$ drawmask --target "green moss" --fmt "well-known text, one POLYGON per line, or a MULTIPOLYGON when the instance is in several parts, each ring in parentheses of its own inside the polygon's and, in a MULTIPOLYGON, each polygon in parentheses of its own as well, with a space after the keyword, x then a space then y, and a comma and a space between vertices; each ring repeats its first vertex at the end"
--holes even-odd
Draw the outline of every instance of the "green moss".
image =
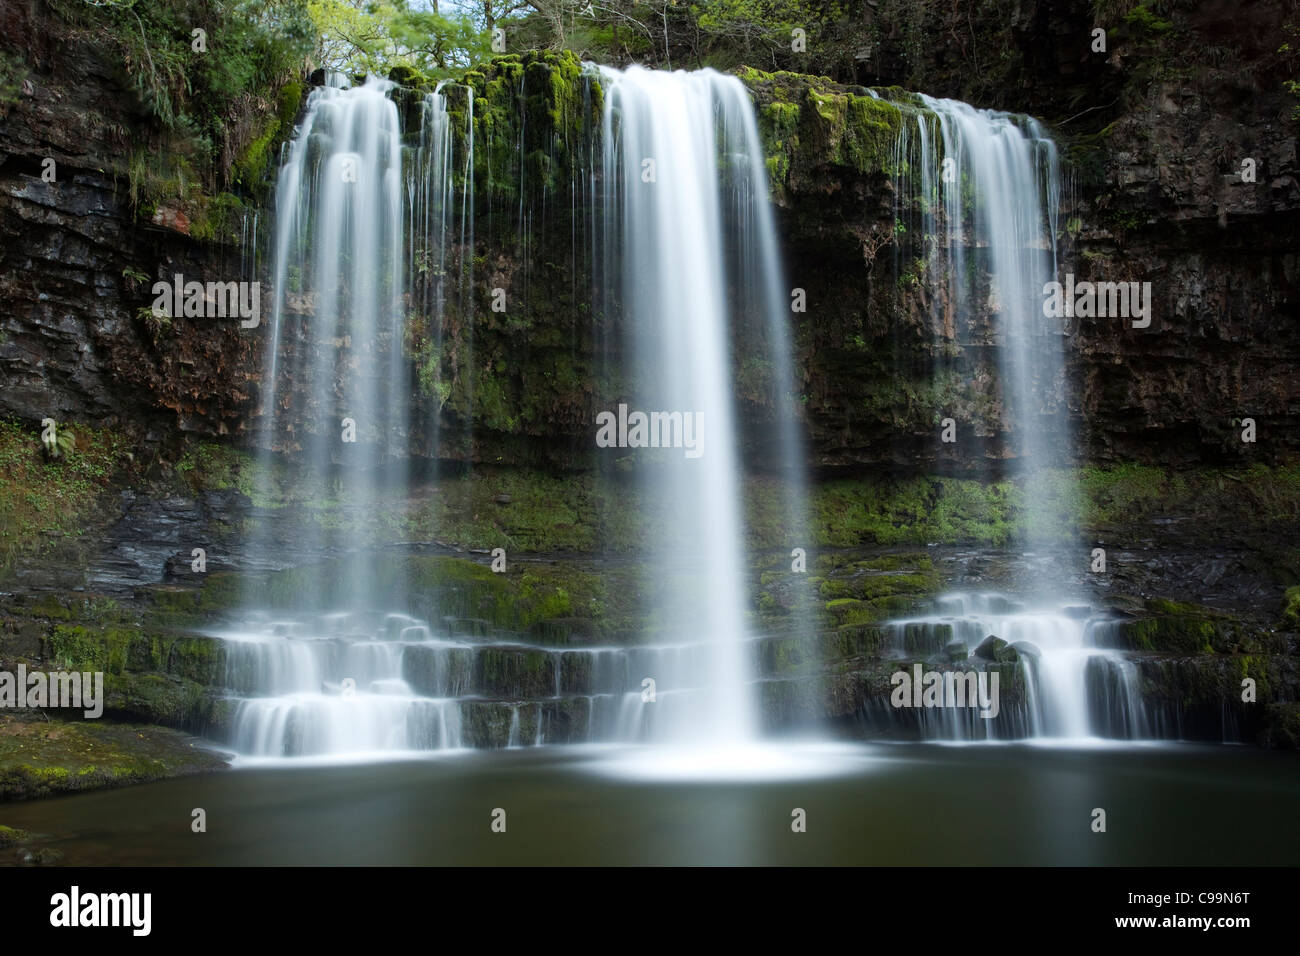
POLYGON ((1300 586, 1293 586, 1286 590, 1283 603, 1282 618, 1284 625, 1292 629, 1300 628, 1300 586))
POLYGON ((278 507, 320 491, 320 478, 295 479, 279 461, 265 466, 255 455, 228 445, 205 441, 194 444, 185 451, 176 464, 176 473, 188 491, 197 494, 207 491, 235 490, 251 499, 254 506, 260 508, 278 507))
POLYGON ((264 192, 271 170, 271 165, 280 145, 291 133, 294 121, 303 102, 304 88, 300 82, 293 81, 283 84, 277 96, 275 110, 266 120, 260 134, 251 139, 234 159, 230 181, 259 196, 264 192))
POLYGON ((161 674, 123 674, 107 677, 105 689, 108 709, 156 724, 167 726, 197 728, 205 723, 211 704, 211 691, 202 684, 176 676, 161 674))
MULTIPOLYGON (((1251 626, 1232 616, 1196 605, 1152 597, 1145 602, 1146 616, 1123 624, 1122 632, 1131 647, 1138 650, 1187 655, 1210 654, 1239 654, 1252 655, 1281 653, 1285 648, 1285 640, 1282 636, 1251 626)), ((1244 657, 1239 659, 1248 663, 1252 658, 1244 657)))
POLYGON ((938 478, 918 478, 893 481, 846 480, 829 482, 815 489, 812 495, 812 535, 816 545, 845 547, 866 544, 934 543, 938 542, 1004 545, 1011 539, 1021 515, 1019 490, 1008 482, 986 483, 973 480, 938 478))
POLYGON ((1262 743, 1266 746, 1293 751, 1300 750, 1300 702, 1271 702, 1265 706, 1265 717, 1262 743))
POLYGON ((127 440, 111 430, 94 429, 77 423, 66 426, 76 435, 76 450, 52 460, 42 448, 40 428, 0 420, 0 472, 5 476, 0 485, 0 578, 7 574, 18 558, 40 553, 55 545, 74 541, 83 534, 101 501, 108 496, 115 475, 132 462, 127 440))
POLYGON ((92 628, 81 625, 62 624, 54 627, 50 637, 50 658, 61 668, 79 671, 101 671, 112 674, 119 674, 125 670, 133 634, 131 630, 124 628, 92 628))
MULTIPOLYGON (((224 662, 224 644, 218 639, 153 626, 96 626, 79 624, 56 624, 49 633, 47 659, 58 668, 87 672, 103 671, 106 675, 119 676, 134 672, 157 672, 201 683, 210 683, 219 681, 224 662)), ((158 620, 167 620, 166 615, 157 615, 158 620)))
POLYGON ((1125 14, 1123 19, 1131 34, 1138 39, 1157 39, 1174 30, 1173 22, 1159 17, 1144 4, 1139 4, 1125 14))
POLYGON ((388 79, 401 86, 412 89, 424 91, 431 88, 429 77, 420 70, 408 64, 400 64, 392 68, 388 74, 388 79))
MULTIPOLYGON (((193 621, 247 601, 259 606, 284 610, 300 610, 361 600, 391 609, 404 604, 415 614, 482 622, 502 632, 548 634, 563 644, 574 620, 591 622, 593 635, 635 631, 633 573, 598 573, 567 564, 516 561, 508 555, 506 573, 493 572, 488 564, 460 558, 408 556, 369 556, 364 561, 364 593, 357 590, 362 571, 352 561, 340 560, 258 576, 212 575, 195 603, 184 602, 171 619, 193 621), (561 622, 553 632, 542 626, 554 622, 561 622), (215 583, 216 595, 208 595, 215 583)), ((206 649, 185 645, 173 652, 169 673, 201 676, 209 661, 206 649)), ((212 667, 220 660, 219 651, 214 651, 212 667)))
POLYGON ((791 157, 800 147, 797 133, 800 114, 800 107, 794 103, 775 101, 762 106, 758 114, 758 121, 767 156, 765 160, 770 181, 774 184, 784 183, 789 172, 791 157))
POLYGON ((1199 619, 1152 617, 1125 624, 1123 629, 1132 646, 1139 650, 1170 652, 1184 654, 1207 654, 1214 652, 1213 641, 1216 635, 1216 629, 1212 622, 1199 619))
POLYGON ((216 769, 226 765, 221 756, 193 746, 187 736, 162 728, 102 721, 22 720, 0 714, 0 801, 31 798, 136 783, 216 769))
POLYGON ((29 839, 30 835, 28 831, 3 825, 0 825, 0 848, 5 848, 25 841, 29 839))
POLYGON ((203 241, 237 244, 243 239, 242 231, 244 219, 249 210, 238 196, 224 191, 212 197, 205 197, 196 201, 190 224, 190 234, 192 238, 203 241))
POLYGON ((71 608, 62 603, 57 595, 52 593, 38 597, 31 605, 32 612, 38 616, 54 619, 70 620, 73 615, 71 608))
MULTIPOLYGON (((475 163, 475 190, 493 204, 517 202, 521 187, 531 196, 552 194, 568 187, 568 170, 582 161, 580 151, 586 140, 587 129, 598 128, 603 95, 596 79, 584 74, 579 58, 568 51, 535 51, 498 57, 466 74, 462 83, 474 89, 475 163)), ((464 128, 464 108, 448 103, 454 129, 464 128)))
POLYGON ((896 173, 892 163, 894 147, 901 129, 902 112, 895 104, 867 96, 839 93, 824 93, 811 88, 807 95, 811 111, 804 110, 803 142, 817 151, 824 160, 849 167, 863 173, 879 172, 896 173))

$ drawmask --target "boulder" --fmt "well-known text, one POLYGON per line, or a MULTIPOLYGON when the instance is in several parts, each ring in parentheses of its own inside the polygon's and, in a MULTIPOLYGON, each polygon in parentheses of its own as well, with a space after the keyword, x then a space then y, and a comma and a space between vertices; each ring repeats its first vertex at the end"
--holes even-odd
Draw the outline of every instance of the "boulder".
POLYGON ((988 635, 975 649, 974 656, 989 661, 999 661, 998 653, 1008 647, 1007 642, 994 635, 988 635))

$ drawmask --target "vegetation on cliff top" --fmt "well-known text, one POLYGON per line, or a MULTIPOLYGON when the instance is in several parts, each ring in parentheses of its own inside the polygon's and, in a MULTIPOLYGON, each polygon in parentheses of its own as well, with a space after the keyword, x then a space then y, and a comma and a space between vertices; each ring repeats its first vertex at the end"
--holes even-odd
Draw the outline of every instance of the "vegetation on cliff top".
POLYGON ((135 139, 137 170, 146 170, 166 183, 175 177, 212 193, 235 182, 234 159, 265 134, 267 126, 279 124, 283 111, 275 108, 285 87, 301 77, 314 42, 314 28, 302 0, 163 0, 90 3, 83 0, 52 0, 52 7, 61 18, 101 48, 109 65, 120 71, 122 85, 135 95, 145 122, 129 131, 135 139))

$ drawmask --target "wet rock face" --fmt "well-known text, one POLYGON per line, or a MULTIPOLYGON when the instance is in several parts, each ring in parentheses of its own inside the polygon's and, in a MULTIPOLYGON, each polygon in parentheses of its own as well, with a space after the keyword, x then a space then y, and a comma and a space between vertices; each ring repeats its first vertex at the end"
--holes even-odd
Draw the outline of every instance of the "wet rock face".
POLYGON ((1161 43, 1136 47, 1142 52, 1119 60, 1118 69, 1126 82, 1121 105, 1091 125, 1076 130, 1069 154, 1078 164, 1081 190, 1075 272, 1094 277, 1151 281, 1154 314, 1149 329, 1131 329, 1109 320, 1082 321, 1072 341, 1074 369, 1080 383, 1079 423, 1091 458, 1143 457, 1173 463, 1220 458, 1251 459, 1295 452, 1297 431, 1296 381, 1300 366, 1300 340, 1295 337, 1300 196, 1295 95, 1283 88, 1296 66, 1278 51, 1295 16, 1281 4, 1259 3, 1242 8, 1211 2, 1172 16, 1175 27, 1161 43), (1257 442, 1246 444, 1233 420, 1249 417, 1257 422, 1257 442), (1205 58, 1186 59, 1191 49, 1205 50, 1205 58))
MULTIPOLYGON (((1241 13, 1226 3, 1190 6, 1153 25, 1139 12, 1099 20, 1092 4, 1020 3, 1010 21, 987 10, 942 30, 943 10, 923 8, 932 42, 910 63, 889 32, 863 83, 907 85, 937 95, 1040 116, 1056 129, 1068 182, 1062 216, 1062 268, 1083 281, 1150 281, 1153 317, 1149 328, 1138 329, 1119 319, 1076 319, 1069 332, 1069 415, 1086 459, 1190 464, 1211 461, 1276 460, 1296 451, 1300 340, 1295 336, 1299 183, 1295 98, 1282 85, 1296 70, 1277 54, 1290 14, 1284 4, 1258 2, 1241 13), (1253 416, 1260 432, 1255 444, 1244 443, 1234 420, 1253 416), (1097 22, 1107 29, 1108 52, 1094 55, 1088 41, 1097 22), (994 63, 980 51, 1000 48, 1006 53, 994 63)), ((764 135, 796 155, 777 164, 778 192, 791 285, 805 287, 814 309, 795 319, 814 461, 827 467, 888 463, 910 468, 997 466, 1007 452, 1000 426, 996 318, 987 307, 956 315, 938 289, 907 287, 908 243, 880 242, 894 225, 893 180, 886 172, 846 162, 800 126, 799 83, 754 82, 764 135), (954 395, 945 402, 959 420, 976 422, 976 448, 963 447, 963 461, 944 462, 925 413, 934 409, 936 370, 950 367, 965 381, 985 382, 986 403, 954 395)))
MULTIPOLYGON (((1108 56, 1089 52, 1092 4, 1020 3, 1011 18, 979 10, 961 30, 929 30, 922 75, 928 92, 1031 113, 1056 123, 1074 187, 1063 215, 1063 265, 1081 281, 1151 281, 1154 318, 1141 330, 1119 319, 1079 319, 1068 335, 1069 412, 1085 458, 1178 464, 1282 458, 1300 443, 1300 340, 1295 336, 1300 193, 1294 97, 1281 86, 1289 68, 1276 54, 1287 12, 1280 3, 1255 3, 1242 15, 1214 3, 1174 14, 1177 41, 1147 38, 1130 24, 1112 24, 1108 56), (1006 66, 989 63, 991 30, 1007 40, 1006 66), (1174 54, 1198 47, 1216 49, 1213 67, 1174 54), (1237 419, 1256 420, 1257 442, 1242 443, 1237 419)), ((5 37, 24 37, 28 84, 0 116, 0 415, 115 424, 151 441, 188 434, 253 440, 266 326, 243 332, 235 319, 175 319, 163 326, 145 319, 154 280, 239 277, 238 251, 195 241, 182 217, 164 205, 139 218, 128 202, 130 134, 145 124, 119 74, 88 41, 69 34, 31 5, 4 6, 5 37)), ((814 467, 827 470, 885 465, 904 470, 999 472, 1010 453, 998 383, 999 345, 993 295, 976 295, 982 306, 957 314, 940 283, 910 281, 912 251, 894 241, 896 186, 890 175, 896 118, 863 90, 811 78, 746 71, 769 152, 789 284, 805 291, 809 311, 792 315, 797 388, 814 467), (934 441, 937 407, 969 427, 959 447, 934 441)), ((442 442, 427 448, 429 395, 413 394, 415 455, 568 468, 590 465, 591 382, 617 357, 617 330, 602 328, 598 346, 587 301, 591 263, 566 251, 588 245, 581 226, 552 213, 530 248, 501 217, 479 223, 473 254, 490 265, 475 282, 475 422, 464 421, 455 397, 441 412, 442 442), (487 307, 490 288, 527 287, 527 322, 503 322, 487 307)), ((751 459, 776 457, 769 408, 740 394, 739 413, 751 459)), ((513 99, 490 90, 527 72, 517 57, 475 73, 473 82, 507 125, 513 99)), ((575 104, 575 77, 561 71, 531 85, 526 109, 549 118, 547 95, 575 104)), ((889 40, 861 82, 909 84, 913 68, 889 40)), ((292 321, 284 334, 286 354, 303 345, 292 321)), ((448 316, 450 341, 467 334, 463 317, 448 316)))
POLYGON ((31 4, 5 4, 5 37, 26 37, 21 54, 27 80, 15 101, 0 109, 0 363, 5 385, 0 394, 0 415, 38 422, 43 417, 117 425, 154 441, 176 431, 213 435, 239 431, 246 408, 252 338, 241 334, 237 320, 177 319, 161 326, 147 322, 141 313, 153 303, 152 282, 180 273, 195 277, 238 279, 238 255, 189 241, 175 216, 159 227, 138 223, 128 197, 129 130, 146 128, 130 94, 90 41, 69 34, 31 4))

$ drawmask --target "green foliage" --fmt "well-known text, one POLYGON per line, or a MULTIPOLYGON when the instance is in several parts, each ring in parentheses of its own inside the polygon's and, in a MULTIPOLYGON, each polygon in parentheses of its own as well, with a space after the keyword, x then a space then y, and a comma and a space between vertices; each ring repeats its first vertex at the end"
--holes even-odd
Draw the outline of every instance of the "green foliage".
POLYGON ((74 431, 65 425, 57 430, 54 443, 46 447, 52 458, 70 458, 76 450, 76 439, 74 431))
POLYGON ((21 58, 0 49, 0 116, 19 99, 23 79, 27 71, 26 65, 21 58))
POLYGON ((232 193, 223 192, 214 196, 201 198, 197 205, 196 213, 190 224, 190 234, 193 238, 208 241, 224 242, 233 244, 240 242, 243 220, 248 211, 241 198, 232 193))
MULTIPOLYGON (((131 204, 138 217, 149 220, 160 203, 184 207, 191 219, 198 219, 200 238, 212 238, 218 231, 205 225, 202 196, 237 182, 252 186, 248 163, 232 170, 229 157, 246 153, 249 142, 255 142, 254 159, 270 154, 273 140, 288 133, 282 112, 274 109, 282 91, 303 73, 315 38, 304 0, 52 0, 53 9, 72 25, 95 37, 111 67, 120 70, 122 83, 133 94, 143 119, 131 126, 134 142, 124 165, 131 204)), ((294 110, 301 98, 301 88, 295 85, 294 110)))
POLYGON ((1300 629, 1300 586, 1294 586, 1287 589, 1284 596, 1282 619, 1285 626, 1293 630, 1300 629))
POLYGON ((130 83, 144 109, 166 128, 210 136, 213 143, 221 138, 224 110, 237 98, 259 92, 301 71, 311 44, 311 23, 300 0, 193 0, 56 0, 56 6, 66 18, 97 30, 119 54, 130 83), (196 50, 195 28, 205 30, 204 51, 196 50))
POLYGON ((1174 27, 1172 21, 1161 19, 1144 4, 1140 4, 1124 15, 1124 22, 1135 39, 1141 40, 1158 38, 1172 31, 1174 27))
POLYGON ((1288 39, 1278 48, 1277 54, 1288 77, 1281 82, 1284 88, 1297 99, 1290 116, 1293 121, 1300 120, 1300 77, 1296 77, 1300 70, 1300 23, 1289 21, 1283 24, 1282 30, 1288 39))
POLYGON ((490 33, 479 29, 465 14, 448 15, 414 6, 409 0, 307 0, 307 10, 319 39, 315 58, 328 69, 355 76, 370 74, 384 76, 399 68, 394 79, 406 86, 419 86, 429 78, 447 78, 459 74, 491 56, 490 33))

